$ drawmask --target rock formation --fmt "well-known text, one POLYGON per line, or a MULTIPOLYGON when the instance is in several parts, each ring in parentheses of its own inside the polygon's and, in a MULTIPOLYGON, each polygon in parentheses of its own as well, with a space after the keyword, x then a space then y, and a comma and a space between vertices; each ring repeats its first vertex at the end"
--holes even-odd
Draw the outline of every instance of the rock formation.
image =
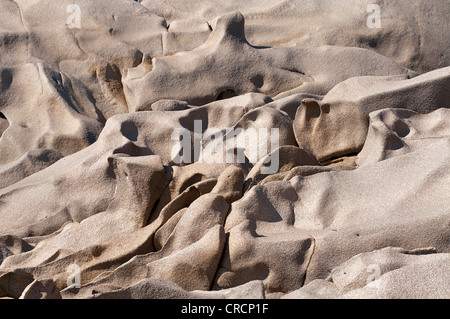
POLYGON ((121 0, 0 0, 0 298, 31 299, 143 299, 336 298, 449 298, 450 228, 450 84, 449 9, 447 0, 396 1, 284 0, 255 1, 121 0), (372 19, 380 19, 381 28, 369 25, 372 19))

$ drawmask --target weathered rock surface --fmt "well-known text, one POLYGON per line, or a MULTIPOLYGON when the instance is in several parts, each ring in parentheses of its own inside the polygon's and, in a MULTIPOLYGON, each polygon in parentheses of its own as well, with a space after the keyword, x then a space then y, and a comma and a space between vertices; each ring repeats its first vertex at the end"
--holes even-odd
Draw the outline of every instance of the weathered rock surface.
POLYGON ((421 72, 425 72, 447 66, 450 62, 448 54, 450 48, 447 39, 449 27, 446 22, 450 9, 446 0, 439 0, 432 3, 426 0, 414 1, 402 0, 393 2, 379 0, 271 0, 262 2, 258 0, 240 1, 201 0, 193 4, 188 0, 144 0, 140 3, 155 14, 165 18, 168 23, 179 20, 190 19, 205 19, 212 25, 218 17, 237 10, 241 11, 246 19, 248 39, 253 45, 284 46, 298 45, 309 46, 333 45, 368 48, 392 59, 403 66, 421 72), (381 28, 371 28, 375 11, 368 5, 379 5, 381 28))
POLYGON ((33 299, 174 299, 353 298, 448 299, 450 251, 450 51, 447 1, 310 0, 226 1, 34 0, 0 0, 0 298, 33 299), (376 9, 380 8, 381 29, 368 24, 377 22, 376 9))
POLYGON ((450 103, 450 67, 430 72, 413 78, 393 77, 356 77, 342 82, 334 88, 321 100, 311 99, 303 99, 302 107, 298 108, 294 124, 294 131, 298 145, 315 156, 320 161, 324 161, 334 157, 338 157, 357 153, 361 150, 366 138, 370 112, 387 108, 393 109, 398 108, 406 109, 422 113, 428 113, 441 108, 446 108, 450 103))
POLYGON ((376 299, 439 299, 447 295, 446 288, 449 283, 448 275, 449 259, 448 253, 436 254, 435 248, 427 248, 408 251, 401 248, 386 247, 382 249, 357 255, 333 269, 328 279, 317 279, 297 290, 283 296, 284 299, 338 298, 347 299, 355 298, 376 299), (442 288, 436 286, 434 282, 442 282, 442 288))
POLYGON ((257 48, 248 43, 245 37, 244 18, 239 12, 228 14, 218 19, 214 29, 206 42, 196 49, 152 60, 152 68, 146 73, 142 65, 126 71, 123 78, 125 98, 131 111, 151 109, 152 104, 163 99, 183 99, 194 105, 200 105, 221 99, 250 92, 259 92, 275 98, 284 92, 294 90, 299 93, 324 94, 336 84, 352 76, 365 75, 382 75, 407 74, 408 70, 402 68, 389 59, 365 49, 324 46, 317 48, 304 47, 280 48, 257 48), (338 72, 338 68, 346 68, 346 73, 338 72), (356 67, 367 62, 364 68, 356 67))

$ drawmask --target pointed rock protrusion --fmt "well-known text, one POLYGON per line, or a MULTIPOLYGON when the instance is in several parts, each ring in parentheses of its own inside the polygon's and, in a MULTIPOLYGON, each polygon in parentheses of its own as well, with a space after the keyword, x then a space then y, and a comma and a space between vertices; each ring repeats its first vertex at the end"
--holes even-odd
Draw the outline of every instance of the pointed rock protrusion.
POLYGON ((233 40, 237 40, 240 42, 248 43, 245 34, 245 19, 243 15, 238 11, 224 15, 216 19, 212 26, 213 30, 207 41, 205 42, 204 46, 214 45, 220 42, 233 39, 233 40))

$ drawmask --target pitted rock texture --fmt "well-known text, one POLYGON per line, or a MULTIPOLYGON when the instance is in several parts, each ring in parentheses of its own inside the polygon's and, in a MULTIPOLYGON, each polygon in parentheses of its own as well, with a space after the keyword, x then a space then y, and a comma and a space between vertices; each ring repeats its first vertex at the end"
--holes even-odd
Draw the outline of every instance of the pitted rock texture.
POLYGON ((450 87, 449 1, 315 0, 220 1, 212 0, 95 0, 0 0, 0 299, 136 299, 393 298, 449 298, 450 228, 450 87), (368 26, 375 4, 380 10, 381 28, 368 26))

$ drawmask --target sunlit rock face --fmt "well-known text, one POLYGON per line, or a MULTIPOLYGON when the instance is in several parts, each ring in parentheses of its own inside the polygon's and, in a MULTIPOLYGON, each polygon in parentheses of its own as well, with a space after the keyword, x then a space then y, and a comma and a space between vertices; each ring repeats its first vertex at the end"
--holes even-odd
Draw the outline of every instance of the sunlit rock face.
POLYGON ((448 40, 450 8, 447 1, 309 0, 223 1, 207 0, 95 0, 0 0, 0 298, 45 299, 94 299, 127 298, 142 299, 203 298, 209 299, 332 298, 448 298, 450 253, 450 108, 450 45, 448 40))

